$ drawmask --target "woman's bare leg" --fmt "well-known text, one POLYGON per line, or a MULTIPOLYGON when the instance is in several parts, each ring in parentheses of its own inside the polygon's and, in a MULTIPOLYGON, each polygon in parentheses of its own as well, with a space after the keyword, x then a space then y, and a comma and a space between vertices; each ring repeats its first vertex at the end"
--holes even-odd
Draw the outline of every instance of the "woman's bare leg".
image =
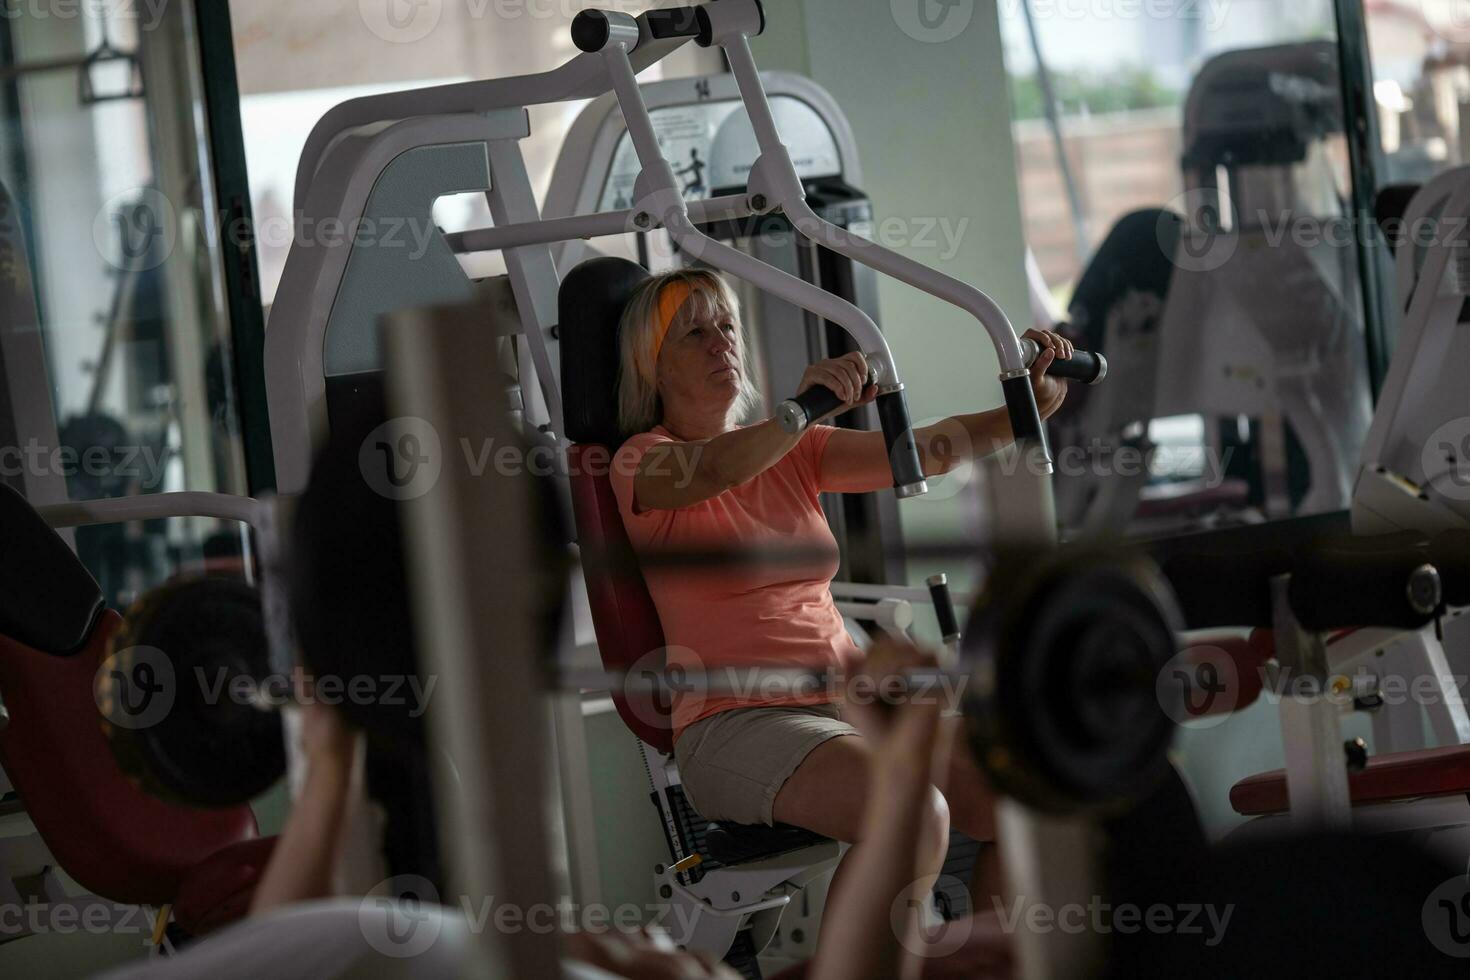
MULTIPOLYGON (((840 905, 847 890, 862 887, 854 868, 861 868, 867 856, 861 839, 865 814, 869 812, 868 799, 872 759, 866 741, 860 736, 842 736, 830 739, 811 752, 780 790, 772 808, 774 821, 799 826, 852 845, 835 871, 828 893, 828 908, 840 905)), ((948 811, 938 790, 930 790, 930 809, 916 820, 917 838, 913 844, 917 851, 906 854, 894 849, 888 857, 913 868, 916 873, 909 893, 918 897, 929 894, 942 866, 948 843, 948 811)))
MULTIPOLYGON (((813 750, 782 787, 773 805, 774 821, 798 826, 856 846, 860 841, 862 820, 868 793, 870 758, 868 748, 862 736, 842 736, 830 739, 813 750)), ((944 828, 937 833, 931 870, 926 861, 926 873, 938 874, 948 846, 948 826, 986 845, 979 853, 970 886, 972 912, 990 911, 993 896, 1002 894, 998 853, 993 845, 995 830, 993 798, 988 784, 972 757, 959 719, 946 719, 954 740, 942 793, 948 812, 944 828)), ((832 889, 840 887, 846 860, 834 875, 832 889)), ((931 825, 939 819, 938 815, 930 818, 931 825)))
POLYGON ((942 723, 953 728, 953 739, 945 783, 940 787, 949 804, 955 829, 981 843, 969 887, 972 912, 979 913, 993 909, 993 897, 1003 895, 1003 882, 996 839, 994 796, 987 779, 980 770, 969 747, 962 718, 948 718, 942 723))

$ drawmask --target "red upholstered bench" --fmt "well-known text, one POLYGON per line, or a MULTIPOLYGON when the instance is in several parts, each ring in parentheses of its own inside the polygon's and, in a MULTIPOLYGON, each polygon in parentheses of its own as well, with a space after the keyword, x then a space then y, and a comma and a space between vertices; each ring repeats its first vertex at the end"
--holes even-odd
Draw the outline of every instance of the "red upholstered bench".
POLYGON ((83 887, 101 897, 127 905, 175 905, 178 925, 193 935, 242 916, 273 841, 262 841, 250 806, 207 809, 179 806, 150 796, 123 775, 107 742, 92 685, 111 638, 123 620, 116 612, 104 609, 100 591, 74 554, 17 492, 0 484, 0 539, 6 559, 0 574, 0 693, 11 720, 0 732, 0 760, 40 836, 60 867, 83 887))
POLYGON ((199 936, 230 924, 246 916, 255 887, 273 852, 277 837, 252 839, 229 845, 211 855, 190 869, 178 888, 174 903, 174 917, 181 928, 191 935, 199 936))
MULTIPOLYGON (((1371 758, 1362 771, 1349 774, 1349 791, 1354 806, 1470 794, 1470 744, 1433 749, 1394 753, 1371 758)), ((1258 816, 1285 812, 1288 808, 1288 794, 1284 769, 1245 778, 1232 787, 1229 798, 1235 810, 1245 816, 1258 816)))

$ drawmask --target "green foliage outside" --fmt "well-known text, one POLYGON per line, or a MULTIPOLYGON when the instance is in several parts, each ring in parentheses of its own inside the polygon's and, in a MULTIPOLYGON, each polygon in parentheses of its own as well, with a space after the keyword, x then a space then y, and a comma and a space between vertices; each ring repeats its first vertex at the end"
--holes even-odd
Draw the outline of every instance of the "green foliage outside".
MULTIPOLYGON (((1103 72, 1052 72, 1051 77, 1061 116, 1091 115, 1180 105, 1182 93, 1161 84, 1148 68, 1126 67, 1103 72)), ((1013 120, 1045 118, 1044 102, 1036 74, 1010 77, 1013 120)))

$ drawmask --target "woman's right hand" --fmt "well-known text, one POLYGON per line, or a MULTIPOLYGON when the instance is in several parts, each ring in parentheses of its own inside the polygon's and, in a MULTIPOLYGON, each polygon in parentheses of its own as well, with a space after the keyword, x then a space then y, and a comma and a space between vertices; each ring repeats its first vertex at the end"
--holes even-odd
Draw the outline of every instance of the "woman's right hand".
POLYGON ((348 721, 340 709, 316 696, 314 679, 299 669, 296 675, 297 699, 301 716, 300 741, 303 754, 310 769, 346 773, 351 771, 356 759, 360 733, 348 721))
POLYGON ((861 352, 851 352, 840 357, 823 360, 810 365, 806 370, 798 387, 798 396, 818 384, 826 387, 841 399, 843 404, 816 421, 821 421, 872 401, 877 396, 877 385, 868 384, 868 364, 861 352))

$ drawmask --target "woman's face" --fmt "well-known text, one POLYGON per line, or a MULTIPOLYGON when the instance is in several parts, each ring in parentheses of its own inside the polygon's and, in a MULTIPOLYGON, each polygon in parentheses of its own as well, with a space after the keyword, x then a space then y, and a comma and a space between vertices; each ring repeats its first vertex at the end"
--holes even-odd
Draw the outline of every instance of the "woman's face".
POLYGON ((676 318, 660 351, 657 365, 658 389, 667 411, 672 408, 681 413, 727 413, 738 397, 743 366, 740 362, 737 341, 738 324, 732 316, 715 308, 709 313, 690 316, 688 305, 676 318))

